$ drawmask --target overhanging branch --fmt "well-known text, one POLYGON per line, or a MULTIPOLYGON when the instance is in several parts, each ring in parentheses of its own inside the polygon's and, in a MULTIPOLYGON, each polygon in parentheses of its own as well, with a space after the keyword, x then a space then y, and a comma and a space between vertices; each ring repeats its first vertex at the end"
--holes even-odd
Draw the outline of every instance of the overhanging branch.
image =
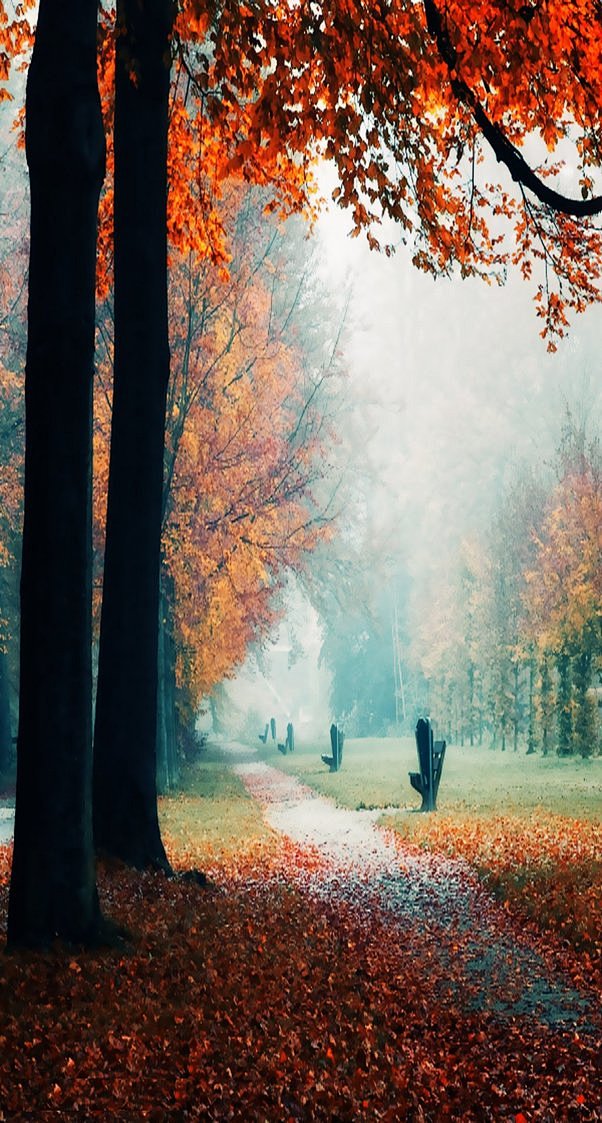
POLYGON ((552 189, 533 171, 520 152, 508 139, 500 126, 491 121, 474 93, 462 78, 458 77, 458 56, 441 15, 433 0, 423 0, 428 29, 436 42, 439 54, 449 70, 451 88, 458 100, 469 108, 476 123, 499 161, 507 167, 514 181, 531 191, 543 204, 558 212, 571 216, 581 218, 594 216, 602 212, 602 196, 583 199, 572 199, 552 189))

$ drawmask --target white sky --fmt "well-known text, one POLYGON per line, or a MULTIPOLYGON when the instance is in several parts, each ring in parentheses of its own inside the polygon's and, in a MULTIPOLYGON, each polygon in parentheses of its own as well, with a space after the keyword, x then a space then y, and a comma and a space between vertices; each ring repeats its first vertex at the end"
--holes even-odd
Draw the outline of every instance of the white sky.
POLYGON ((318 223, 324 273, 337 292, 348 283, 353 291, 347 348, 353 392, 366 432, 365 454, 375 462, 390 499, 397 498, 410 515, 420 510, 428 525, 471 523, 481 512, 516 460, 535 462, 550 457, 558 442, 565 400, 575 409, 581 402, 593 407, 599 423, 602 401, 599 339, 602 335, 602 307, 595 308, 572 322, 570 336, 553 356, 547 353, 533 303, 534 288, 513 275, 503 288, 476 280, 432 279, 412 267, 409 253, 402 245, 393 259, 369 250, 365 238, 349 239, 350 220, 334 207, 318 223))

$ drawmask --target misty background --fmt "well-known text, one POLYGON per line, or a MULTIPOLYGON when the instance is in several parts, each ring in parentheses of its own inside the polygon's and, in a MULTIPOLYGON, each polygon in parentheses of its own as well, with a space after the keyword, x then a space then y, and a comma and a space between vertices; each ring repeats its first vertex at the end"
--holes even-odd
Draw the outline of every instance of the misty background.
MULTIPOLYGON (((423 684, 411 684, 420 658, 418 628, 425 604, 436 605, 465 537, 484 535, 503 494, 529 469, 550 474, 567 412, 591 439, 601 430, 602 398, 599 358, 602 310, 594 307, 573 320, 556 353, 548 353, 534 305, 534 286, 510 271, 504 285, 456 276, 433 279, 413 267, 409 250, 401 244, 393 256, 371 251, 363 238, 349 238, 350 220, 334 205, 317 222, 314 239, 320 278, 345 320, 340 345, 345 376, 344 406, 336 422, 341 436, 340 460, 347 472, 347 489, 338 524, 342 552, 347 538, 382 560, 380 572, 371 556, 364 579, 363 597, 375 608, 386 584, 397 584, 403 600, 400 644, 405 676, 408 730, 417 714, 428 708, 423 684)), ((330 720, 350 717, 338 710, 324 647, 324 622, 294 580, 290 581, 285 618, 279 631, 261 651, 252 653, 238 676, 224 686, 219 707, 224 727, 255 737, 272 712, 294 722, 302 735, 323 734, 330 720)), ((397 727, 381 723, 352 733, 394 733, 397 727)), ((389 651, 391 706, 395 691, 393 660, 389 651)), ((392 618, 398 593, 392 592, 387 611, 392 618)), ((391 638, 382 633, 383 648, 391 638)))

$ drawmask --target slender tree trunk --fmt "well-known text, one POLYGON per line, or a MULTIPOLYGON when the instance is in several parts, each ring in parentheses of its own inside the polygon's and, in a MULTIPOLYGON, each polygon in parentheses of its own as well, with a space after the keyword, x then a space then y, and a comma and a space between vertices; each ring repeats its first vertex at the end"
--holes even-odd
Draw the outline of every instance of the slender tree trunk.
POLYGON ((529 674, 528 717, 527 755, 532 755, 536 753, 535 740, 535 707, 534 698, 535 694, 534 685, 536 665, 533 653, 531 653, 528 666, 529 674))
POLYGON ((474 746, 475 703, 475 670, 473 662, 469 663, 468 676, 468 732, 470 747, 474 746))
POLYGON ((113 412, 106 545, 95 732, 94 795, 95 840, 98 848, 140 869, 147 866, 169 869, 159 830, 156 793, 156 760, 159 590, 165 408, 169 372, 166 219, 167 185, 167 134, 170 69, 169 44, 173 15, 172 0, 117 0, 117 24, 115 116, 115 350, 113 412))
POLYGON ((26 384, 25 512, 22 554, 20 704, 15 835, 8 921, 8 946, 46 946, 57 937, 85 944, 96 942, 103 930, 95 883, 91 805, 91 534, 92 392, 95 325, 95 266, 98 198, 104 174, 104 137, 96 74, 96 0, 41 0, 35 44, 28 76, 26 111, 26 147, 31 189, 31 226, 26 384))
POLYGON ((169 791, 177 783, 178 775, 176 747, 175 676, 174 648, 172 632, 171 610, 167 593, 162 587, 160 599, 159 630, 158 688, 157 772, 158 788, 160 792, 169 791))
POLYGON ((557 726, 558 736, 557 753, 561 756, 573 755, 573 728, 572 705, 573 690, 572 686, 570 657, 565 653, 560 653, 557 657, 558 685, 556 702, 557 712, 557 726))
POLYGON ((550 735, 553 723, 554 709, 554 702, 552 678, 550 668, 550 658, 547 653, 542 655, 540 665, 539 704, 541 731, 542 755, 547 757, 550 747, 550 735))
POLYGON ((2 641, 0 638, 0 774, 6 772, 10 766, 12 755, 12 738, 10 714, 8 670, 6 653, 2 646, 2 641))
POLYGON ((518 752, 518 742, 520 722, 520 682, 519 665, 515 661, 513 669, 513 714, 512 718, 513 724, 513 751, 518 752))
POLYGON ((593 706, 588 694, 591 681, 591 653, 583 649, 573 660, 573 679, 575 699, 574 735, 576 751, 584 758, 591 756, 595 748, 595 726, 593 706))

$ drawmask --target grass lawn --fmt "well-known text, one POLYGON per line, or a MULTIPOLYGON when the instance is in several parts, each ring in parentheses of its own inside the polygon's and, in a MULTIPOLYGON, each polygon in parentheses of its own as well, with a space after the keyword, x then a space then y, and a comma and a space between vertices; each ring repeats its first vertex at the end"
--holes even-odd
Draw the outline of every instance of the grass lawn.
POLYGON ((217 860, 229 860, 246 848, 267 845, 275 840, 274 832, 265 824, 259 808, 247 794, 242 782, 227 765, 220 749, 210 745, 203 751, 199 761, 186 767, 181 778, 182 791, 159 799, 159 810, 161 829, 169 852, 179 860, 194 851, 199 856, 196 860, 204 864, 217 860))
MULTIPOLYGON (((438 810, 443 814, 475 814, 480 816, 530 812, 538 808, 551 812, 589 820, 600 819, 602 814, 602 758, 585 761, 580 758, 571 759, 495 751, 451 745, 447 750, 438 798, 438 810)), ((414 809, 420 808, 420 797, 410 786, 407 772, 418 770, 414 738, 349 740, 345 742, 342 771, 331 774, 321 760, 321 754, 330 752, 326 736, 323 743, 298 744, 294 754, 284 756, 269 745, 259 746, 262 759, 300 777, 309 786, 348 808, 372 807, 414 809)))

